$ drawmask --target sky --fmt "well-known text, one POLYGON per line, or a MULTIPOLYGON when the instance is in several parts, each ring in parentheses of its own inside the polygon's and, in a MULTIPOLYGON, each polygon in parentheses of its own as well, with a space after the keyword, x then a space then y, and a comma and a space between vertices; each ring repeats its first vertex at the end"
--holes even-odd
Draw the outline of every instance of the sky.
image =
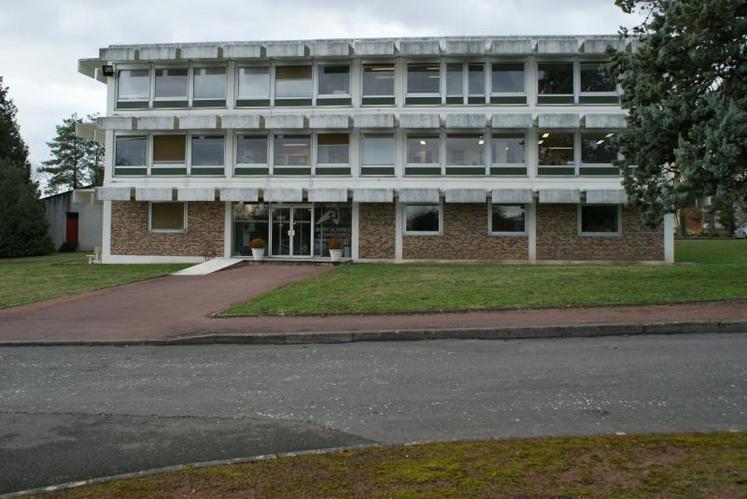
POLYGON ((23 138, 29 146, 32 164, 36 166, 50 156, 46 143, 54 137, 56 125, 74 113, 82 116, 105 111, 105 85, 77 72, 77 59, 98 56, 98 49, 112 44, 174 42, 416 36, 614 34, 621 25, 631 26, 638 23, 638 18, 625 14, 609 0, 222 0, 0 0, 4 8, 0 9, 0 73, 19 111, 18 120, 23 138))

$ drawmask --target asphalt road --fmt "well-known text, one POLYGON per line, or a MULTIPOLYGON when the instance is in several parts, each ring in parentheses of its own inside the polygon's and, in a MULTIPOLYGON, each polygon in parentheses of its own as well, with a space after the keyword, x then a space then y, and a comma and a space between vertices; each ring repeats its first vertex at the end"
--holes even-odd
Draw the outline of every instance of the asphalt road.
POLYGON ((747 431, 747 334, 697 335, 506 341, 447 341, 290 346, 76 347, 29 347, 0 349, 0 492, 180 463, 373 442, 399 442, 517 436, 736 430, 747 431))

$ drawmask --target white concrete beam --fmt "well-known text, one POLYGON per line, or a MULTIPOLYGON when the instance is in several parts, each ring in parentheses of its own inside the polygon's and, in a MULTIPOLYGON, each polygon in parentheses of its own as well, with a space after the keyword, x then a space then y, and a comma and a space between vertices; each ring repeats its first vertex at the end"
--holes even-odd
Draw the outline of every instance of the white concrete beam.
POLYGON ((263 190, 263 197, 265 202, 299 202, 303 201, 303 189, 285 188, 271 188, 263 190))
POLYGON ((137 187, 135 190, 135 197, 136 201, 173 201, 173 189, 171 188, 137 187))
POLYGON ((491 201, 495 204, 529 204, 533 202, 533 191, 530 189, 495 189, 491 191, 491 201))
POLYGON ((178 47, 174 46, 145 46, 139 48, 139 60, 143 61, 168 60, 173 60, 177 59, 178 51, 178 47))
POLYGON ((578 128, 580 123, 580 116, 575 113, 540 113, 538 117, 538 127, 543 129, 548 128, 578 128))
POLYGON ((399 115, 399 123, 401 128, 412 129, 440 128, 440 116, 436 113, 403 113, 399 115))
POLYGON ((309 128, 314 129, 348 129, 351 125, 351 119, 349 115, 345 114, 314 114, 309 117, 309 128))
POLYGON ((292 58, 309 57, 309 51, 306 43, 298 41, 292 41, 290 42, 271 42, 266 45, 266 52, 268 57, 275 58, 292 58))
POLYGON ((614 38, 597 38, 585 39, 582 44, 581 49, 582 52, 588 54, 605 54, 608 48, 612 48, 615 50, 622 51, 625 47, 625 42, 621 39, 612 37, 614 38))
POLYGON ((591 190, 586 190, 586 204, 628 204, 628 197, 625 191, 621 189, 595 189, 591 190))
POLYGON ((264 120, 260 115, 221 115, 221 126, 225 129, 249 129, 253 130, 262 128, 264 120))
POLYGON ((535 46, 535 42, 529 38, 521 38, 513 39, 495 39, 490 42, 489 51, 490 54, 503 55, 526 55, 534 52, 535 46))
POLYGON ((440 201, 440 194, 439 189, 411 189, 407 188, 405 189, 400 189, 398 194, 400 202, 411 203, 435 203, 440 201))
POLYGON ((177 190, 177 201, 215 201, 215 188, 211 187, 179 187, 177 190))
POLYGON ((264 116, 265 128, 270 129, 303 129, 307 127, 308 123, 306 116, 302 114, 270 114, 264 116))
POLYGON ((131 187, 96 187, 96 199, 99 201, 129 201, 131 198, 131 187))
POLYGON ((96 127, 101 130, 129 131, 135 129, 135 120, 133 117, 125 116, 110 116, 106 117, 98 117, 96 121, 96 127))
POLYGON ((177 129, 177 119, 173 116, 146 116, 137 118, 137 130, 173 130, 177 129))
POLYGON ((254 188, 225 187, 227 188, 220 188, 220 200, 226 202, 257 202, 259 199, 259 189, 254 188))
POLYGON ((580 201, 580 191, 577 189, 541 189, 539 192, 539 202, 543 204, 578 204, 580 201))
POLYGON ((363 56, 391 56, 395 54, 395 45, 393 40, 356 40, 354 43, 354 51, 356 55, 363 56))
POLYGON ((348 193, 347 189, 325 188, 313 188, 308 190, 308 202, 348 202, 348 193))
POLYGON ((356 128, 394 128, 394 113, 382 113, 380 114, 361 114, 353 116, 353 123, 356 128))
POLYGON ((112 47, 108 48, 102 48, 99 52, 99 57, 102 61, 111 62, 123 62, 134 61, 138 59, 138 52, 136 48, 132 47, 112 47))
POLYGON ((486 51, 486 42, 484 39, 468 40, 453 40, 447 39, 444 43, 444 53, 447 55, 483 55, 486 51))
POLYGON ((583 120, 585 127, 591 129, 621 129, 626 127, 626 115, 621 113, 586 113, 583 120))
POLYGON ((178 127, 183 130, 200 129, 220 129, 218 116, 214 115, 189 115, 176 118, 178 119, 178 127))
POLYGON ((393 202, 393 189, 384 189, 371 188, 367 189, 353 189, 353 201, 357 203, 389 203, 393 202))
POLYGON ((310 48, 310 55, 313 57, 347 57, 351 55, 351 44, 347 41, 322 41, 320 42, 312 42, 310 48))
POLYGON ((265 49, 260 43, 232 43, 232 44, 223 44, 223 57, 231 59, 253 59, 266 57, 265 49))
POLYGON ((411 55, 415 56, 428 55, 438 55, 441 53, 439 40, 416 40, 404 39, 399 41, 399 50, 402 55, 411 55))
POLYGON ((570 54, 576 54, 579 50, 579 40, 575 39, 537 39, 537 54, 561 54, 565 55, 570 54))
POLYGON ((220 56, 220 47, 215 44, 199 44, 197 45, 186 45, 181 47, 180 52, 181 59, 193 60, 210 59, 218 59, 220 56))
POLYGON ((528 128, 532 127, 533 117, 531 113, 497 113, 492 115, 491 120, 491 124, 492 128, 528 128))
POLYGON ((485 203, 487 194, 486 189, 446 189, 444 192, 444 198, 446 203, 485 203))
POLYGON ((484 113, 452 113, 446 115, 445 124, 446 128, 461 128, 482 129, 486 128, 487 118, 484 113))

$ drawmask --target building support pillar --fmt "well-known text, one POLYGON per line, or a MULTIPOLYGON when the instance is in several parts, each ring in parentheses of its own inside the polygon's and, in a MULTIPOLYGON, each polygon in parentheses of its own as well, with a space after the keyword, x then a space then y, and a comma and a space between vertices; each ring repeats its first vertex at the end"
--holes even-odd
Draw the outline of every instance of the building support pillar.
POLYGON ((355 261, 359 260, 359 203, 355 202, 352 202, 351 217, 351 258, 355 261))
POLYGON ((663 223, 664 251, 664 261, 671 264, 675 262, 674 247, 674 214, 665 214, 663 223))
POLYGON ((112 210, 112 200, 104 200, 103 202, 102 223, 102 249, 101 258, 103 263, 111 263, 111 232, 112 210))
POLYGON ((395 261, 400 262, 403 260, 403 213, 402 206, 397 198, 394 202, 395 206, 395 261))
POLYGON ((224 231, 224 257, 229 259, 232 255, 232 202, 224 202, 225 206, 224 231))
POLYGON ((537 203, 533 201, 533 202, 527 205, 527 221, 528 243, 528 261, 531 263, 536 263, 536 247, 537 239, 536 210, 537 203))

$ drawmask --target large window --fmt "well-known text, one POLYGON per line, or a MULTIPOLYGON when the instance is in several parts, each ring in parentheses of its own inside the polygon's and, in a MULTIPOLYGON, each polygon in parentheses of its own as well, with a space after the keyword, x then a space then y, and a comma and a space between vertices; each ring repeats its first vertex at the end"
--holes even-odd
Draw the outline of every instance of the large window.
POLYGON ((485 71, 483 63, 468 63, 468 89, 470 97, 485 97, 485 71))
POLYGON ((538 66, 538 92, 539 96, 563 96, 561 100, 547 102, 573 102, 573 63, 540 63, 538 66))
POLYGON ((174 134, 162 135, 153 135, 153 164, 184 164, 186 155, 186 136, 174 134))
POLYGON ((267 136, 245 135, 239 135, 237 138, 237 155, 236 162, 239 164, 267 164, 268 148, 268 143, 267 136))
POLYGON ((440 160, 439 149, 439 136, 435 134, 430 134, 426 135, 408 135, 407 140, 407 164, 439 164, 440 160))
POLYGON ((314 256, 330 257, 327 242, 330 238, 344 239, 343 257, 348 258, 351 256, 352 224, 352 210, 350 204, 334 203, 316 203, 314 206, 314 256))
POLYGON ((188 91, 188 68, 172 68, 168 69, 155 69, 155 100, 183 101, 187 99, 188 91))
POLYGON ((310 159, 311 145, 311 137, 308 135, 290 135, 276 134, 274 137, 274 166, 309 166, 311 163, 310 159))
POLYGON ((318 68, 318 94, 329 96, 349 96, 350 92, 350 65, 320 65, 318 68))
POLYGON ((588 164, 610 164, 617 159, 617 151, 611 142, 615 133, 582 133, 581 138, 581 162, 588 164))
POLYGON ((395 141, 393 135, 364 135, 362 141, 362 164, 368 166, 394 165, 395 159, 395 141))
POLYGON ((221 135, 193 135, 191 142, 191 158, 192 166, 224 166, 224 137, 221 135))
POLYGON ((363 66, 363 80, 362 85, 363 103, 380 104, 394 104, 394 78, 395 70, 393 64, 368 64, 363 66))
POLYGON ((461 103, 463 94, 463 63, 448 63, 447 66, 446 80, 447 92, 447 97, 456 97, 455 103, 461 103))
POLYGON ((440 93, 440 68, 439 63, 413 63, 407 65, 407 94, 422 94, 431 95, 440 93))
POLYGON ((441 206, 437 203, 431 204, 405 204, 406 233, 419 235, 436 234, 440 233, 441 229, 441 206))
POLYGON ((193 99, 197 101, 203 100, 220 101, 225 101, 226 85, 226 67, 211 67, 207 68, 194 68, 193 99))
POLYGON ((522 205, 508 205, 490 204, 490 232, 494 234, 518 234, 525 233, 526 229, 526 208, 522 205))
POLYGON ((569 132, 542 132, 541 130, 538 145, 539 165, 560 166, 575 165, 574 144, 574 134, 569 132))
POLYGON ((269 67, 261 66, 253 67, 242 67, 238 68, 238 99, 246 99, 269 100, 270 96, 270 78, 269 67))
POLYGON ((607 71, 605 63, 597 62, 583 62, 580 64, 581 84, 580 92, 616 92, 616 85, 614 80, 607 71))
POLYGON ((117 137, 115 151, 115 166, 146 166, 146 151, 147 137, 117 137))
POLYGON ((150 73, 146 68, 141 70, 120 70, 118 73, 118 101, 149 101, 150 91, 150 73))
POLYGON ((284 99, 311 98, 313 92, 312 83, 312 66, 277 66, 275 70, 275 95, 276 99, 284 99))
POLYGON ((621 211, 619 205, 584 205, 580 207, 580 233, 584 235, 615 235, 620 234, 620 217, 621 211))
POLYGON ((525 93, 525 84, 524 63, 492 63, 492 87, 491 91, 493 94, 508 93, 525 93))
POLYGON ((317 135, 318 148, 317 149, 317 164, 349 164, 349 135, 345 133, 339 134, 326 133, 317 135))
POLYGON ((447 165, 477 165, 484 166, 484 161, 485 142, 483 134, 448 134, 446 141, 446 151, 447 165))
POLYGON ((250 244, 253 239, 262 239, 267 246, 269 243, 269 206, 266 204, 242 203, 234 203, 232 208, 234 229, 234 254, 241 256, 246 256, 251 255, 251 248, 250 244))
POLYGON ((524 133, 493 133, 492 136, 491 148, 492 164, 500 165, 501 164, 525 164, 525 147, 526 141, 524 133))
POLYGON ((186 229, 186 213, 187 215, 186 203, 174 203, 168 202, 158 203, 154 202, 149 204, 149 230, 153 232, 184 232, 186 229))

